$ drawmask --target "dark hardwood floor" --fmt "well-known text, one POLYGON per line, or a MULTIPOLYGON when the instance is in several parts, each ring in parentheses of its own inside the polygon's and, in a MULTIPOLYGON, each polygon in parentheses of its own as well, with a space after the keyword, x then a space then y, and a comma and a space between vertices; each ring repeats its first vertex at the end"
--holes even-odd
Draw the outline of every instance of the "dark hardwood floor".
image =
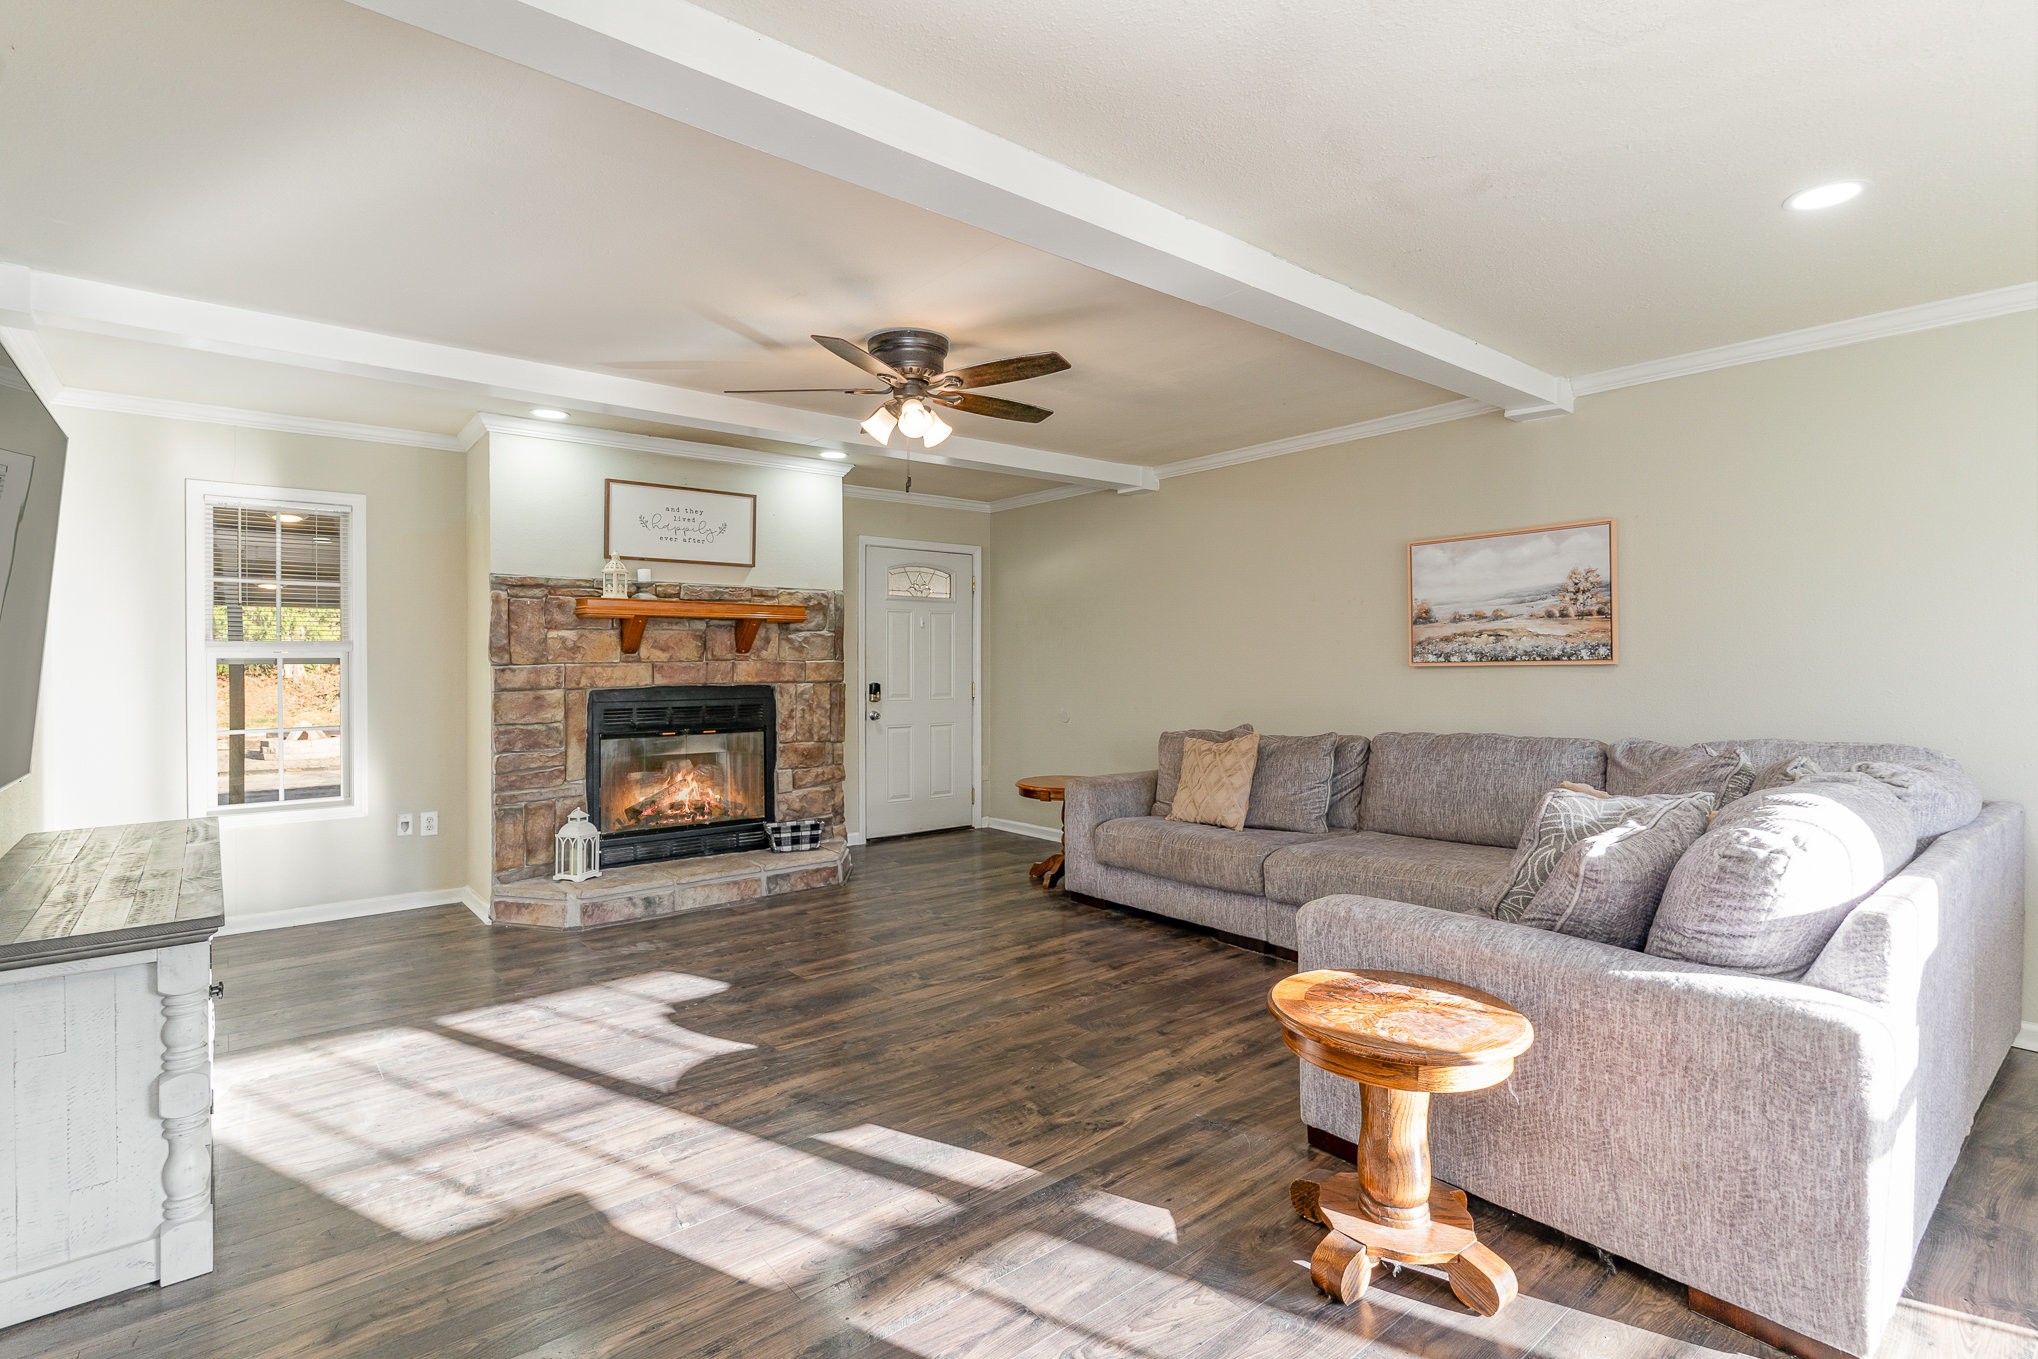
MULTIPOLYGON (((1162 923, 1076 903, 1026 882, 1037 843, 992 832, 957 832, 862 850, 850 886, 581 936, 484 928, 459 907, 222 939, 218 945, 218 1262, 215 1274, 164 1290, 147 1288, 0 1333, 0 1359, 52 1356, 488 1356, 493 1359, 665 1356, 1088 1356, 1092 1359, 1503 1355, 1577 1359, 1774 1353, 1689 1311, 1671 1283, 1483 1204, 1478 1230, 1519 1272, 1521 1298, 1494 1320, 1468 1314, 1438 1279, 1407 1269, 1347 1309, 1322 1302, 1305 1265, 1321 1231, 1290 1213, 1288 1180, 1338 1167, 1303 1144, 1295 1066, 1263 1004, 1286 965, 1162 923)), ((1936 1220, 1883 1359, 2038 1352, 2038 1055, 2015 1053, 1999 1079, 1936 1220)))

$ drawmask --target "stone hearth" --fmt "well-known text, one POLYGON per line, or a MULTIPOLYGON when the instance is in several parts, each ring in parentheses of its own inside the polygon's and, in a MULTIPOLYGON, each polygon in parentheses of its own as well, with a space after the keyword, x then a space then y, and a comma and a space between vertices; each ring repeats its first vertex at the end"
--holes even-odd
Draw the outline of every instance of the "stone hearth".
MULTIPOLYGON (((554 833, 572 811, 585 806, 587 691, 653 685, 770 684, 777 707, 776 811, 780 819, 823 817, 838 840, 843 826, 845 694, 841 594, 665 582, 654 587, 660 598, 804 605, 805 623, 763 625, 749 654, 738 653, 732 621, 652 619, 634 656, 622 654, 617 622, 577 617, 573 601, 600 593, 589 580, 496 575, 491 578, 490 658, 493 672, 493 858, 498 920, 567 926, 563 909, 542 920, 522 908, 568 899, 531 886, 568 887, 550 883, 554 833)), ((613 870, 580 887, 591 889, 627 873, 750 858, 748 853, 613 870)), ((688 881, 736 881, 746 869, 732 863, 728 870, 688 881)), ((645 916, 707 903, 658 908, 655 890, 646 898, 645 916)), ((801 856, 755 852, 782 870, 801 856)), ((788 876, 750 866, 747 876, 758 883, 788 876)), ((846 851, 829 864, 808 865, 843 877, 846 851)), ((828 886, 817 872, 795 886, 828 886)), ((602 910, 603 923, 632 917, 602 910)), ((767 885, 761 896, 793 888, 767 885)), ((600 893, 619 902, 631 893, 600 893)))
POLYGON ((559 928, 579 928, 657 918, 706 907, 737 904, 791 892, 838 885, 849 877, 850 859, 846 841, 829 840, 819 850, 782 853, 763 850, 680 859, 605 870, 600 877, 573 884, 535 877, 496 887, 491 918, 497 923, 559 928))

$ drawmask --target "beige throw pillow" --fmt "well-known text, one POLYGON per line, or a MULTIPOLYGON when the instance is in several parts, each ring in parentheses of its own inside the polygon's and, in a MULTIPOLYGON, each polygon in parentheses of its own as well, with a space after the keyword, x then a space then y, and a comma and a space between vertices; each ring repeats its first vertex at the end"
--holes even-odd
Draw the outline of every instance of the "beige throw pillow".
POLYGON ((1167 820, 1219 826, 1235 830, 1243 828, 1251 796, 1253 775, 1258 761, 1259 737, 1254 733, 1218 743, 1190 736, 1184 740, 1180 779, 1167 820))

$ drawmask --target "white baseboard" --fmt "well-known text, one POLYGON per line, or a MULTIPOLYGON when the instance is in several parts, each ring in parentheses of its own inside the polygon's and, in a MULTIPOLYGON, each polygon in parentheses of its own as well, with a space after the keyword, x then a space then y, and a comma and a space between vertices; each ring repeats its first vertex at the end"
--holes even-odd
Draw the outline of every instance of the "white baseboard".
POLYGON ((2038 1052, 2038 1022, 2026 1021, 2021 1024, 2020 1032, 2013 1041, 2013 1046, 2026 1050, 2038 1052))
POLYGON ((491 913, 490 902, 471 886, 460 888, 460 902, 484 924, 491 923, 491 913))
POLYGON ((1059 829, 1004 818, 986 817, 982 821, 982 827, 1039 839, 1059 842, 1063 838, 1059 829))
MULTIPOLYGON (((221 936, 255 932, 454 904, 461 904, 474 911, 479 900, 468 887, 461 887, 332 902, 271 912, 263 912, 229 918, 220 932, 221 936)), ((486 919, 485 911, 476 911, 486 919)))
POLYGON ((865 845, 867 841, 865 833, 861 831, 849 831, 846 837, 847 843, 851 848, 865 845))

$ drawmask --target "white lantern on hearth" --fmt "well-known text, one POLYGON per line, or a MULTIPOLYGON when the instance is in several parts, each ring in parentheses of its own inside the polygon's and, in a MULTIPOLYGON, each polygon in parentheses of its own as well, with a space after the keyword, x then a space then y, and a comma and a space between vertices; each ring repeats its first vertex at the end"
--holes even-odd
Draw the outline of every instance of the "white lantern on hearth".
POLYGON ((584 810, 576 809, 555 835, 555 880, 571 882, 585 881, 600 875, 599 832, 592 824, 584 810))

